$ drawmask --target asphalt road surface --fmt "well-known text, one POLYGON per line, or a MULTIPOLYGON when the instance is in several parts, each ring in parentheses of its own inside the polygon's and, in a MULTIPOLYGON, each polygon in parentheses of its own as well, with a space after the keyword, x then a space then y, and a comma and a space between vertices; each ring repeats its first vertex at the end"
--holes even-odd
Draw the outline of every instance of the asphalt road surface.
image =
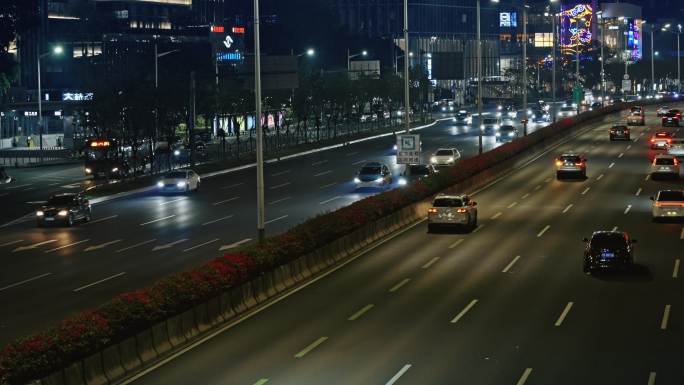
MULTIPOLYGON (((684 180, 652 181, 649 177, 651 151, 647 140, 659 125, 632 128, 633 142, 608 142, 607 124, 600 124, 473 196, 478 203, 480 224, 476 232, 427 234, 425 222, 420 222, 338 270, 279 301, 201 345, 139 378, 134 384, 201 383, 211 385, 252 384, 356 384, 465 384, 472 385, 683 384, 681 358, 684 354, 684 301, 679 267, 684 233, 681 223, 652 223, 649 197, 664 188, 682 188, 684 180), (630 272, 585 275, 582 271, 583 238, 595 231, 615 229, 627 231, 636 239, 636 268, 630 272), (553 158, 565 150, 581 151, 588 159, 588 179, 556 181, 553 158)), ((657 122, 649 112, 649 123, 657 122)))
MULTIPOLYGON (((195 193, 162 195, 157 193, 140 194, 95 205, 91 222, 70 228, 60 227, 36 228, 33 213, 12 225, 3 227, 0 233, 0 253, 3 257, 3 267, 0 271, 0 300, 3 304, 3 315, 0 319, 0 345, 49 325, 76 311, 94 307, 119 293, 143 287, 166 275, 199 265, 242 243, 255 238, 256 208, 254 169, 247 169, 203 180, 200 191, 195 193)), ((384 161, 392 166, 397 175, 401 169, 394 163, 393 138, 389 136, 266 165, 266 227, 269 234, 280 232, 314 215, 341 207, 373 193, 355 191, 353 179, 355 173, 365 161, 384 161)), ((426 160, 439 147, 457 147, 465 157, 478 154, 478 137, 472 128, 455 126, 448 120, 420 131, 426 160)), ((25 193, 21 180, 15 184, 2 187, 0 194, 7 193, 10 200, 41 193, 42 187, 25 193)), ((494 136, 485 136, 485 151, 497 145, 494 136)))

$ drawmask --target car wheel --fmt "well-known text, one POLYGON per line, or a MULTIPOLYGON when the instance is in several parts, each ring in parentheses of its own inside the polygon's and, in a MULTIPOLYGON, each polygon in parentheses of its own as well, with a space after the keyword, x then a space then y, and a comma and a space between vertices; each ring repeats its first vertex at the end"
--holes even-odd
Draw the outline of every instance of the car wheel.
POLYGON ((427 226, 427 232, 430 233, 434 232, 434 226, 435 225, 429 224, 427 226))
POLYGON ((587 177, 586 171, 583 171, 582 174, 581 173, 583 179, 586 179, 587 177))
POLYGON ((612 136, 610 136, 610 141, 614 141, 614 137, 612 136))
POLYGON ((478 217, 476 212, 475 217, 473 223, 473 228, 476 228, 478 225, 478 217))
POLYGON ((586 261, 583 266, 583 272, 586 274, 591 274, 591 268, 590 266, 586 261))
POLYGON ((561 179, 561 174, 558 170, 556 173, 556 178, 557 180, 561 180, 562 178, 561 179))
POLYGON ((43 223, 39 221, 38 222, 37 220, 36 225, 38 228, 42 228, 43 227, 43 223))
POLYGON ((631 141, 631 137, 629 136, 627 136, 626 139, 627 141, 631 141))
POLYGON ((197 182, 195 190, 195 192, 199 192, 200 186, 200 182, 197 182))

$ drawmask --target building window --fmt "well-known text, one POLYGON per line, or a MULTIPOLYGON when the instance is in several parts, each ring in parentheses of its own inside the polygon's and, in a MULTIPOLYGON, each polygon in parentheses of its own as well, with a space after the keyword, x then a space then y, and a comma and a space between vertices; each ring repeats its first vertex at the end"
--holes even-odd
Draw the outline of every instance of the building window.
POLYGON ((535 33, 534 36, 534 46, 537 47, 553 47, 553 34, 551 33, 535 33))
POLYGON ((129 14, 128 10, 118 10, 114 11, 114 14, 117 19, 128 19, 129 15, 129 14))

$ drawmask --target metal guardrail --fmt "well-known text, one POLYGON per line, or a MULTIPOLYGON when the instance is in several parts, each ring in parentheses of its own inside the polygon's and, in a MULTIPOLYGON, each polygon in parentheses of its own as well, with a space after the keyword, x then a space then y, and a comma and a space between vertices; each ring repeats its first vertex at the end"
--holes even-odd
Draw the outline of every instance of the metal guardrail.
POLYGON ((12 166, 23 165, 33 163, 39 163, 41 159, 41 152, 43 161, 67 160, 72 158, 73 150, 66 149, 59 147, 61 148, 44 148, 42 152, 38 149, 26 149, 0 150, 0 163, 4 166, 12 166))

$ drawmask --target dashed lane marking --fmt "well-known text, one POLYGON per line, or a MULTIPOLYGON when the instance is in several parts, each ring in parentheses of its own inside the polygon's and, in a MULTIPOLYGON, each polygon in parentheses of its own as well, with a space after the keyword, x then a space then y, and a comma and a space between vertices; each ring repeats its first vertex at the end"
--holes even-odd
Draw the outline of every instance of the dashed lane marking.
POLYGON ((288 217, 290 215, 285 215, 278 217, 265 222, 264 224, 268 224, 284 219, 288 217))
POLYGON ((611 167, 612 169, 615 164, 614 162, 610 164, 608 168, 610 169, 611 167))
POLYGON ((429 268, 440 259, 439 257, 435 257, 422 266, 422 269, 427 269, 429 268))
POLYGON ((514 202, 510 204, 506 207, 510 209, 511 208, 512 208, 517 205, 517 202, 514 202))
POLYGON ((0 292, 3 291, 19 286, 23 284, 31 282, 48 276, 52 274, 48 272, 43 274, 26 279, 19 282, 14 283, 0 288, 0 292))
POLYGON ((656 376, 656 372, 651 372, 650 371, 648 380, 647 385, 655 385, 656 376))
POLYGON ((152 239, 150 240, 144 241, 125 248, 120 249, 116 251, 115 252, 115 253, 119 253, 122 252, 148 244, 156 241, 156 239, 152 239))
POLYGON ((475 233, 479 231, 486 225, 483 224, 481 224, 477 226, 470 234, 475 233))
POLYGON ((320 172, 316 174, 313 175, 314 177, 318 177, 326 175, 332 173, 332 170, 325 170, 327 171, 320 172))
POLYGON ((335 197, 319 202, 319 205, 323 205, 334 201, 342 198, 342 196, 335 196, 335 197))
POLYGON ((90 221, 89 224, 92 224, 101 222, 116 218, 119 216, 117 215, 113 215, 106 217, 97 219, 95 220, 90 221))
POLYGON ((183 250, 183 252, 186 252, 199 248, 215 242, 219 241, 219 238, 216 238, 211 240, 183 250))
POLYGON ((272 205, 276 204, 292 199, 292 197, 290 196, 273 201, 272 201, 267 204, 272 205))
POLYGON ((280 184, 269 187, 270 190, 273 190, 288 186, 289 184, 290 186, 291 182, 286 182, 281 184, 280 184))
POLYGON ((235 215, 231 214, 220 218, 203 223, 202 226, 204 226, 218 222, 224 220, 232 218, 235 215))
POLYGON ((667 328, 668 323, 670 315, 671 305, 667 304, 664 309, 663 316, 661 322, 660 329, 662 330, 666 330, 667 328))
POLYGON ((624 211, 624 214, 626 214, 631 210, 632 206, 633 205, 628 205, 624 211))
POLYGON ((474 299, 449 322, 452 323, 456 323, 479 301, 476 299, 474 299))
POLYGON ((146 226, 146 225, 162 221, 168 219, 170 219, 176 216, 174 213, 173 215, 171 215, 160 218, 146 222, 140 224, 140 226, 146 226))
POLYGON ((411 365, 410 364, 406 364, 384 385, 392 385, 396 383, 411 367, 411 365))
POLYGON ((374 305, 372 304, 368 304, 350 316, 347 320, 350 321, 354 321, 361 317, 363 315, 374 307, 374 305))
POLYGON ((557 327, 561 326, 574 304, 574 302, 568 302, 565 307, 563 311, 557 320, 554 325, 557 327))
POLYGON ((122 239, 119 239, 107 242, 101 244, 88 247, 83 251, 88 252, 102 249, 111 245, 119 243, 123 241, 122 239))
POLYGON ((116 274, 105 278, 100 280, 80 287, 73 290, 73 292, 78 292, 90 287, 103 283, 108 281, 122 276, 126 274, 125 272, 121 272, 121 273, 116 274))
POLYGON ((5 244, 0 244, 0 247, 8 246, 11 245, 23 242, 23 240, 19 239, 21 240, 16 240, 4 243, 5 244))
POLYGON ((309 345, 299 352, 293 357, 297 358, 302 358, 307 354, 323 343, 329 338, 325 336, 321 337, 309 345))
POLYGON ((464 240, 463 238, 459 239, 458 239, 447 248, 452 249, 456 247, 461 244, 464 240))
POLYGON ((676 259, 674 263, 673 273, 672 274, 672 278, 674 279, 678 278, 678 274, 680 265, 680 259, 676 259))
POLYGON ((516 384, 517 385, 524 385, 526 382, 532 371, 532 368, 526 368, 520 378, 516 384))
POLYGON ((596 180, 598 181, 602 179, 604 176, 604 174, 600 174, 597 178, 596 180))
POLYGON ((241 197, 237 196, 235 197, 229 198, 224 200, 212 203, 214 206, 229 202, 236 200, 240 198, 241 197))
POLYGON ((285 170, 283 171, 271 174, 272 177, 275 177, 287 174, 291 172, 291 170, 285 170))
POLYGON ((586 195, 587 193, 590 189, 590 187, 588 187, 584 189, 581 193, 581 195, 586 195))
POLYGON ((570 210, 573 206, 573 204, 570 204, 566 206, 562 212, 563 213, 565 213, 570 210))
POLYGON ((522 256, 518 255, 502 270, 503 273, 507 273, 521 257, 522 256))
POLYGON ((395 292, 405 285, 409 282, 410 282, 410 278, 406 278, 404 279, 389 289, 389 292, 395 292))
POLYGON ((251 238, 247 238, 228 245, 224 245, 219 248, 219 251, 223 251, 229 249, 235 248, 239 246, 252 240, 251 238))
POLYGON ((550 229, 550 225, 546 225, 537 235, 538 238, 544 235, 544 233, 548 231, 550 229))
POLYGON ((332 182, 334 183, 328 183, 330 184, 323 185, 318 188, 323 189, 330 187, 331 187, 337 184, 337 182, 332 182))
POLYGON ((367 162, 367 160, 363 159, 364 160, 360 160, 356 162, 352 163, 352 165, 357 165, 367 162))
POLYGON ((624 155, 624 153, 620 153, 618 156, 618 158, 622 158, 624 155))
POLYGON ((186 200, 186 198, 180 198, 176 199, 159 203, 159 206, 163 206, 169 204, 170 204, 181 201, 186 200))
POLYGON ((26 246, 23 246, 15 248, 12 252, 17 252, 36 248, 43 245, 55 242, 57 242, 57 239, 52 239, 45 241, 26 246))
POLYGON ((328 160, 323 160, 319 161, 312 163, 312 166, 316 166, 324 164, 328 162, 328 160))
POLYGON ((638 189, 635 194, 635 196, 639 196, 641 194, 642 190, 642 188, 638 188, 638 189))
POLYGON ((531 194, 529 193, 524 194, 521 198, 521 199, 525 199, 529 197, 531 194))
POLYGON ((260 379, 252 385, 266 385, 264 384, 268 383, 269 379, 265 378, 261 378, 263 379, 260 379))
POLYGON ((491 217, 492 221, 494 219, 496 219, 502 215, 502 212, 498 212, 491 217))
POLYGON ((86 239, 80 241, 74 242, 64 245, 51 249, 45 251, 45 253, 51 253, 60 250, 70 247, 87 242, 91 239, 86 239))
POLYGON ((239 182, 241 183, 237 183, 230 185, 221 187, 222 190, 234 188, 240 186, 244 184, 244 182, 239 182))

